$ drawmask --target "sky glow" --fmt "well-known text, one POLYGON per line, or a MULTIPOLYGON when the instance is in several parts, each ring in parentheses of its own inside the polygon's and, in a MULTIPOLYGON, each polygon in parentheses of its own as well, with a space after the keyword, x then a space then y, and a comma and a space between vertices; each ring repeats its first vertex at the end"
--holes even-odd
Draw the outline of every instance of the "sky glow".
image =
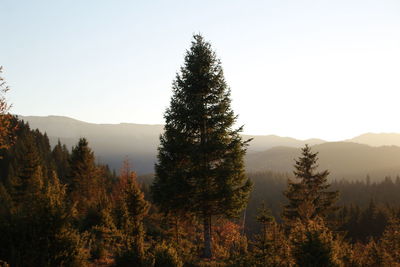
POLYGON ((274 134, 304 139, 313 137, 331 140, 342 140, 367 132, 400 132, 400 1, 229 1, 140 1, 66 0, 28 1, 0 0, 0 65, 4 66, 4 76, 11 88, 8 98, 13 105, 13 113, 24 115, 61 115, 96 123, 115 123, 126 122, 152 124, 163 124, 163 111, 169 104, 172 80, 182 64, 185 50, 189 48, 192 34, 200 32, 211 42, 222 62, 226 79, 232 90, 233 109, 239 116, 238 124, 245 124, 245 134, 274 134))

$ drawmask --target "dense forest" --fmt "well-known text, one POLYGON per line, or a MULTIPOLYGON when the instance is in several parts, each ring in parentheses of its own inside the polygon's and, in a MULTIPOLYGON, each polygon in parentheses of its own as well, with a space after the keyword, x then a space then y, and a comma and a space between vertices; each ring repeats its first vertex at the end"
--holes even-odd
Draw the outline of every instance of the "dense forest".
MULTIPOLYGON (((121 170, 113 170, 97 161, 89 141, 82 137, 71 150, 60 142, 51 148, 47 134, 30 128, 29 124, 8 113, 9 107, 2 97, 0 109, 0 266, 322 266, 400 266, 400 177, 386 177, 380 182, 372 182, 367 174, 363 181, 342 180, 329 182, 329 170, 318 169, 318 153, 306 145, 300 151, 300 155, 293 163, 293 173, 260 172, 245 173, 244 158, 249 141, 241 138, 242 127, 234 128, 236 117, 230 106, 230 91, 224 79, 221 65, 210 45, 199 35, 195 35, 191 47, 187 52, 184 65, 174 81, 171 103, 165 114, 165 132, 161 135, 154 175, 137 177, 128 159, 121 163, 121 170)), ((3 94, 9 89, 2 83, 3 94)))

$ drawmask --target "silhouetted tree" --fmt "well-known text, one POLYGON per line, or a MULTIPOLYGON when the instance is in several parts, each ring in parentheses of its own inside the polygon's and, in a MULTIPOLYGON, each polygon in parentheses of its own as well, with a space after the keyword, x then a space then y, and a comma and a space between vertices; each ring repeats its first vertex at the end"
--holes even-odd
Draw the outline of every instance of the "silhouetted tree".
POLYGON ((94 154, 85 138, 81 138, 76 146, 72 150, 70 161, 70 172, 68 182, 71 193, 72 200, 77 201, 77 207, 80 212, 83 212, 91 206, 95 205, 99 199, 101 192, 101 182, 99 176, 98 169, 95 163, 95 159, 94 154))
POLYGON ((288 222, 298 219, 306 221, 308 220, 312 220, 318 216, 321 217, 325 217, 330 212, 336 209, 334 205, 338 197, 338 191, 326 191, 330 186, 327 181, 328 171, 316 172, 317 166, 317 153, 312 153, 310 148, 307 144, 302 150, 302 155, 296 161, 294 174, 296 179, 301 180, 298 182, 288 181, 288 188, 284 193, 290 202, 284 207, 283 215, 284 219, 288 222))
POLYGON ((59 139, 57 145, 53 148, 51 156, 54 161, 59 179, 64 183, 68 182, 67 181, 67 179, 70 169, 70 164, 69 162, 70 158, 70 154, 65 144, 61 144, 60 140, 59 139))
POLYGON ((173 94, 170 105, 165 114, 165 132, 161 135, 156 168, 156 175, 152 188, 152 195, 155 203, 165 212, 171 211, 176 213, 180 211, 196 213, 202 219, 204 227, 204 257, 212 258, 211 237, 211 220, 213 215, 235 216, 247 203, 251 185, 244 172, 243 158, 245 154, 247 142, 242 141, 241 136, 242 127, 233 129, 236 118, 230 106, 230 91, 225 81, 221 64, 212 50, 210 44, 199 35, 195 35, 190 50, 186 53, 184 65, 173 83, 173 94))

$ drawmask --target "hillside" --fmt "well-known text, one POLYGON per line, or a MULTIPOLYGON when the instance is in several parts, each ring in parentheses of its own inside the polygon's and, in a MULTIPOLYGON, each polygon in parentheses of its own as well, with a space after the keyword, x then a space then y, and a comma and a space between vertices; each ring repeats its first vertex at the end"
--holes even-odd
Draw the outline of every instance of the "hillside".
MULTIPOLYGON (((319 152, 319 163, 320 169, 327 169, 331 172, 330 179, 364 179, 368 173, 372 180, 381 180, 387 175, 395 176, 400 173, 400 147, 394 146, 373 147, 366 145, 347 142, 331 142, 313 146, 312 149, 319 152)), ((276 147, 265 151, 248 154, 246 158, 246 166, 248 171, 257 171, 270 170, 282 172, 293 172, 294 159, 300 155, 299 149, 284 147, 276 147)))
MULTIPOLYGON (((94 150, 99 161, 109 164, 113 168, 117 170, 119 169, 124 158, 128 157, 133 163, 135 170, 140 174, 153 172, 154 163, 156 158, 156 153, 159 142, 159 136, 163 130, 163 125, 152 125, 125 123, 117 124, 99 124, 89 123, 62 116, 48 116, 44 117, 36 116, 20 116, 18 117, 28 122, 33 129, 38 128, 41 132, 46 132, 49 137, 52 146, 59 140, 70 148, 76 144, 80 137, 86 137, 94 150)), ((313 139, 303 141, 287 137, 281 137, 274 135, 261 136, 249 135, 244 135, 243 138, 248 139, 253 138, 249 148, 249 153, 256 151, 262 151, 277 146, 300 147, 307 143, 314 144, 325 142, 323 140, 313 139)))
POLYGON ((76 144, 80 137, 84 137, 88 139, 90 145, 95 152, 98 161, 109 164, 111 168, 118 170, 122 164, 124 158, 128 157, 132 162, 134 168, 139 174, 152 172, 153 168, 158 141, 159 136, 163 129, 163 125, 155 125, 133 124, 124 123, 118 124, 99 124, 87 123, 66 117, 54 116, 43 117, 31 116, 28 117, 18 116, 22 119, 28 122, 33 129, 37 128, 48 135, 52 146, 60 139, 61 142, 66 144, 69 149, 76 144))
MULTIPOLYGON (((381 179, 386 175, 396 176, 400 171, 400 147, 390 146, 372 147, 384 144, 400 144, 400 134, 366 134, 349 140, 353 142, 326 142, 319 139, 300 140, 288 137, 281 137, 274 135, 259 136, 255 135, 243 135, 244 139, 253 138, 246 157, 246 167, 248 171, 257 171, 270 170, 282 172, 292 172, 293 161, 299 154, 299 148, 305 144, 313 145, 313 151, 319 151, 320 167, 331 171, 331 179, 364 179, 368 173, 374 179, 381 179), (372 146, 359 144, 364 142, 372 146)), ((59 138, 69 148, 75 145, 80 137, 86 137, 96 154, 98 161, 109 164, 114 169, 119 170, 122 161, 127 157, 132 161, 134 169, 140 174, 152 173, 156 156, 157 147, 159 143, 159 136, 163 130, 163 125, 152 125, 125 123, 117 124, 93 124, 66 117, 54 116, 41 117, 35 116, 24 117, 20 116, 23 120, 28 121, 32 128, 37 128, 48 135, 53 146, 59 138)))
POLYGON ((400 146, 400 134, 396 133, 366 133, 348 140, 347 141, 356 143, 365 144, 372 146, 389 146, 391 145, 400 146))

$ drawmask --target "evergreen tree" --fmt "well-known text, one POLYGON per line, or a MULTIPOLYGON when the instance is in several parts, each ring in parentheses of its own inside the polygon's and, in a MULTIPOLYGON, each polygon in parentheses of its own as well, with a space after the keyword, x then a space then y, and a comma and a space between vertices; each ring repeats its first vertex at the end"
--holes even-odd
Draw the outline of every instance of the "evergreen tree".
POLYGON ((43 169, 40 163, 41 159, 36 145, 34 141, 33 136, 29 135, 21 142, 23 142, 19 149, 21 149, 17 159, 18 165, 15 177, 13 176, 9 175, 8 180, 9 184, 12 185, 11 193, 14 197, 19 205, 26 204, 30 202, 29 195, 30 192, 36 192, 36 187, 40 182, 38 177, 42 177, 43 173, 43 169))
POLYGON ((161 243, 156 246, 154 250, 154 267, 181 267, 184 265, 183 264, 178 254, 174 248, 164 243, 161 243))
POLYGON ((360 265, 358 266, 367 267, 378 267, 395 266, 399 266, 399 263, 394 262, 394 261, 389 253, 378 243, 374 240, 370 239, 368 243, 364 246, 363 247, 362 256, 358 259, 356 259, 356 262, 360 265))
POLYGON ((391 259, 400 265, 400 219, 396 218, 392 218, 386 228, 381 239, 380 244, 383 249, 391 256, 391 259))
MULTIPOLYGON (((83 242, 78 232, 72 226, 71 221, 74 210, 66 203, 66 194, 65 187, 59 183, 58 178, 54 175, 49 179, 43 176, 40 165, 29 179, 29 186, 19 188, 21 194, 17 195, 18 197, 11 198, 13 203, 6 205, 11 208, 0 215, 0 243, 3 247, 0 251, 0 258, 4 259, 13 266, 85 266, 86 255, 83 249, 83 242)), ((0 198, 9 202, 10 198, 4 192, 3 188, 0 198)))
POLYGON ((266 262, 267 255, 267 251, 268 251, 270 246, 268 238, 268 229, 275 221, 274 217, 270 214, 270 211, 266 209, 265 204, 266 203, 263 203, 261 208, 260 209, 256 219, 262 226, 262 232, 261 236, 257 236, 256 238, 258 242, 254 245, 259 249, 262 262, 266 262))
POLYGON ((105 258, 109 255, 113 255, 117 250, 118 246, 118 242, 121 238, 121 235, 115 224, 114 219, 112 216, 112 211, 110 203, 106 200, 107 202, 102 205, 99 216, 99 223, 91 228, 92 238, 93 243, 92 248, 92 256, 97 259, 105 258))
POLYGON ((57 171, 57 174, 60 180, 64 183, 66 183, 70 168, 69 159, 70 161, 70 154, 66 146, 61 144, 60 140, 59 139, 57 144, 53 149, 51 155, 53 160, 54 160, 55 167, 57 171))
POLYGON ((284 219, 288 222, 298 219, 305 221, 314 219, 317 217, 325 217, 330 212, 336 209, 334 205, 338 197, 338 191, 327 191, 330 185, 327 182, 328 171, 316 172, 317 166, 317 153, 312 153, 310 148, 307 144, 302 150, 302 154, 296 162, 294 172, 296 179, 301 180, 297 183, 289 180, 287 189, 284 194, 288 198, 289 202, 285 207, 283 213, 284 219))
POLYGON ((293 264, 290 252, 290 245, 284 233, 276 222, 274 217, 270 213, 266 208, 264 203, 259 210, 257 217, 257 221, 262 225, 262 233, 255 236, 255 240, 253 243, 254 247, 253 249, 254 265, 258 267, 269 266, 290 266, 293 264))
POLYGON ((94 154, 85 138, 81 138, 79 141, 77 146, 72 149, 70 161, 69 189, 71 192, 71 196, 73 200, 78 202, 77 206, 80 212, 83 212, 90 207, 96 205, 96 203, 99 199, 101 194, 100 189, 101 185, 98 173, 98 170, 96 166, 94 154))
POLYGON ((143 219, 147 214, 149 207, 148 201, 144 200, 144 195, 141 191, 137 183, 135 173, 131 172, 124 188, 122 202, 120 202, 120 210, 119 214, 120 220, 120 225, 123 235, 123 244, 121 249, 116 258, 117 266, 144 266, 145 262, 144 237, 145 233, 143 223, 143 219))
POLYGON ((165 132, 160 138, 161 143, 158 152, 158 161, 156 165, 156 175, 152 188, 153 201, 165 212, 189 212, 197 214, 203 220, 204 232, 204 257, 212 258, 211 237, 211 220, 214 215, 236 216, 246 205, 251 188, 251 184, 245 175, 244 170, 243 158, 245 154, 247 142, 242 141, 241 136, 242 127, 233 129, 236 118, 230 106, 230 91, 225 81, 221 64, 212 50, 210 44, 199 35, 195 35, 190 50, 186 53, 184 65, 173 83, 173 94, 170 105, 165 114, 165 132))
POLYGON ((292 245, 292 253, 296 266, 309 267, 324 266, 328 267, 335 266, 341 266, 341 257, 340 244, 334 237, 331 231, 325 226, 324 222, 319 217, 314 220, 310 220, 306 222, 296 221, 290 231, 290 238, 292 245))

